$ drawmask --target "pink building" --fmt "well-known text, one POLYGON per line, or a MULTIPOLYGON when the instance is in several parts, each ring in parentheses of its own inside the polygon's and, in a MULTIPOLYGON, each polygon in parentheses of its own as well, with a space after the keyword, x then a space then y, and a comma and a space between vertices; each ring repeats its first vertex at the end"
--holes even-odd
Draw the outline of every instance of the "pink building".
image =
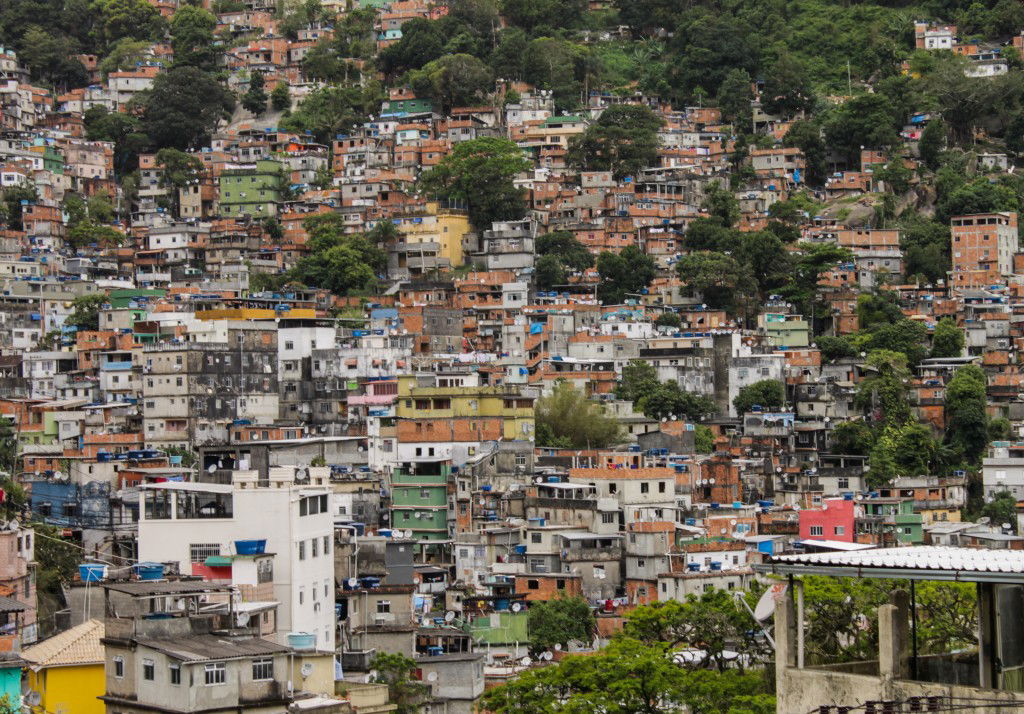
MULTIPOLYGON (((33 530, 19 526, 13 528, 0 522, 0 596, 17 601, 25 607, 19 618, 20 632, 11 631, 9 626, 0 627, 0 639, 13 637, 19 640, 22 645, 35 642, 37 638, 36 615, 37 604, 35 581, 34 542, 36 536, 33 530)), ((0 650, 4 650, 5 644, 0 640, 0 650)))
POLYGON ((821 509, 810 509, 799 511, 799 532, 801 540, 828 540, 854 543, 855 501, 841 498, 825 499, 821 509))

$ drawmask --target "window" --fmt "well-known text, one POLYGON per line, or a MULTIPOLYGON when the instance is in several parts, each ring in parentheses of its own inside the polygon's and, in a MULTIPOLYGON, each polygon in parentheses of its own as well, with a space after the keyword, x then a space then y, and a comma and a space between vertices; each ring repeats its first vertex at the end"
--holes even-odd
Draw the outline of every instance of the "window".
POLYGON ((272 657, 253 659, 252 664, 252 679, 256 681, 274 680, 274 662, 272 657))
POLYGON ((123 678, 124 674, 124 658, 120 656, 114 656, 113 661, 114 676, 117 678, 123 678))
POLYGON ((226 665, 222 662, 205 664, 204 672, 205 678, 204 680, 206 685, 213 685, 224 684, 226 681, 226 665))
POLYGON ((662 481, 658 483, 658 492, 661 493, 665 493, 666 491, 666 482, 662 481))
POLYGON ((323 547, 322 549, 325 556, 330 553, 330 536, 324 536, 322 538, 323 547))
POLYGON ((609 483, 609 493, 612 494, 616 494, 617 492, 617 483, 613 482, 609 483))
POLYGON ((819 536, 823 535, 823 526, 810 526, 810 536, 819 536))
POLYGON ((650 486, 649 482, 641 482, 640 487, 640 493, 645 494, 649 492, 649 486, 650 486))
POLYGON ((311 546, 311 557, 316 558, 319 554, 319 542, 317 538, 312 538, 310 542, 311 546))
POLYGON ((170 684, 175 685, 180 685, 181 681, 181 673, 180 664, 176 663, 169 664, 169 676, 170 684))
POLYGON ((305 541, 298 541, 298 560, 305 560, 306 556, 305 541))
POLYGON ((834 535, 841 536, 845 534, 845 527, 841 526, 835 526, 834 529, 834 535))
POLYGON ((527 580, 527 588, 531 590, 539 590, 539 580, 527 580))
POLYGON ((542 533, 536 532, 531 534, 531 543, 538 544, 542 543, 542 533))
POLYGON ((376 610, 378 614, 386 614, 391 612, 391 604, 389 600, 381 600, 377 602, 376 610))
POLYGON ((143 659, 142 664, 143 679, 151 681, 155 680, 155 662, 151 659, 143 659))
POLYGON ((837 480, 837 488, 842 489, 849 489, 849 477, 839 477, 837 480))
POLYGON ((195 563, 204 563, 207 557, 220 555, 220 544, 203 543, 197 544, 194 543, 190 545, 190 562, 195 563))
POLYGON ((645 559, 639 558, 637 560, 637 567, 640 568, 644 568, 646 564, 645 559))

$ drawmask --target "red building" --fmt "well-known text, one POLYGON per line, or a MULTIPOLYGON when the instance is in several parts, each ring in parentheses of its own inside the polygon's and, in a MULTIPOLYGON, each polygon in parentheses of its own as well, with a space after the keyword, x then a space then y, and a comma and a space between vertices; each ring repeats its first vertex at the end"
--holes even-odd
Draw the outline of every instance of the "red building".
POLYGON ((825 499, 821 509, 807 509, 799 512, 799 533, 801 540, 829 540, 854 543, 854 533, 855 501, 841 498, 825 499))

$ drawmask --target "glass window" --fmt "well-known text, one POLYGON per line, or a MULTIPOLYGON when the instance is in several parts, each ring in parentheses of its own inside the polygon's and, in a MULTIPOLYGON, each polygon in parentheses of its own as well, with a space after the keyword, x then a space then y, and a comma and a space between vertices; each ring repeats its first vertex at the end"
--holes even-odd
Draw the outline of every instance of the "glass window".
POLYGON ((252 662, 252 677, 254 681, 265 681, 274 679, 274 662, 272 657, 254 659, 252 662))
POLYGON ((151 681, 155 680, 155 662, 151 659, 143 659, 142 664, 143 679, 151 681))
POLYGON ((170 684, 175 685, 180 685, 181 681, 181 673, 180 664, 176 663, 169 664, 169 676, 170 684))
POLYGON ((123 657, 119 656, 115 656, 113 659, 114 676, 117 678, 123 678, 124 674, 124 661, 123 657))
POLYGON ((224 684, 226 681, 226 665, 222 662, 206 664, 204 670, 205 678, 204 680, 206 685, 211 685, 224 684))

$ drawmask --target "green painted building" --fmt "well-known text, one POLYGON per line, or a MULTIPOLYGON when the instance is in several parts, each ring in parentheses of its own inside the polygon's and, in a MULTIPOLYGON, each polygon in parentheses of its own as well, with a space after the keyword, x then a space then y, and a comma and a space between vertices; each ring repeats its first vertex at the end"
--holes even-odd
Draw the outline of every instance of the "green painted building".
POLYGON ((923 516, 919 513, 914 513, 914 499, 888 498, 865 498, 858 502, 864 512, 856 517, 856 529, 858 536, 869 535, 873 537, 874 541, 884 546, 892 543, 907 544, 923 544, 923 516))
POLYGON ((155 302, 166 295, 166 291, 157 289, 120 289, 111 291, 108 296, 108 300, 112 308, 125 308, 132 307, 149 302, 155 302))
POLYGON ((382 114, 414 114, 431 113, 434 109, 431 101, 427 99, 413 98, 405 99, 388 100, 382 103, 382 114))
POLYGON ((426 462, 416 462, 394 470, 392 477, 392 487, 391 524, 393 528, 412 531, 412 537, 418 540, 445 540, 449 537, 448 520, 448 482, 451 471, 450 461, 430 461, 426 462))
POLYGON ((286 178, 283 165, 276 161, 268 159, 259 159, 255 163, 236 168, 224 170, 218 178, 220 214, 226 217, 240 217, 244 216, 265 217, 277 215, 278 206, 282 199, 286 178))
POLYGON ((801 348, 810 346, 810 327, 809 322, 799 315, 794 315, 778 313, 766 313, 759 316, 759 321, 771 344, 778 347, 795 348, 801 348))

